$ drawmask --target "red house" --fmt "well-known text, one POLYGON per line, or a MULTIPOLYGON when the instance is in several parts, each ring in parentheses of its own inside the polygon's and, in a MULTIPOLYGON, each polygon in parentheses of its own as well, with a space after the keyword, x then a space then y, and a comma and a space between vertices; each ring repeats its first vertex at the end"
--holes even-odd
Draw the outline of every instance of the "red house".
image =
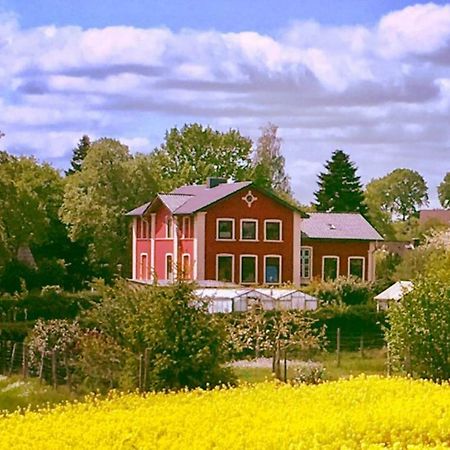
POLYGON ((133 281, 173 280, 178 277, 200 281, 211 280, 247 285, 278 285, 284 283, 300 284, 300 229, 303 212, 270 193, 257 188, 250 182, 227 183, 224 179, 210 178, 205 185, 182 186, 168 194, 160 194, 151 202, 130 211, 128 215, 133 217, 133 281))
POLYGON ((384 240, 379 234, 361 214, 357 213, 310 213, 308 218, 302 220, 301 274, 301 283, 306 284, 315 278, 323 280, 333 279, 339 276, 354 276, 364 280, 371 281, 375 279, 375 270, 374 253, 377 248, 377 242, 384 240))

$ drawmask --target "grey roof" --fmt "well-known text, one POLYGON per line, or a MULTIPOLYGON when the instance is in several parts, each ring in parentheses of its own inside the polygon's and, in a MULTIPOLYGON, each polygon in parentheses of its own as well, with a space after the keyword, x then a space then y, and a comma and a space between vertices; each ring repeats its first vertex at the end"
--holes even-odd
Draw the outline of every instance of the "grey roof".
POLYGON ((205 185, 195 186, 184 186, 173 191, 172 194, 183 194, 191 195, 190 199, 182 205, 176 210, 176 214, 190 214, 198 211, 232 194, 252 184, 249 180, 245 182, 240 182, 219 184, 219 185, 213 188, 209 188, 205 185))
POLYGON ((179 208, 192 198, 192 196, 190 195, 185 195, 169 193, 170 194, 158 194, 158 196, 171 212, 174 213, 179 208))
POLYGON ((127 216, 142 216, 148 207, 150 206, 151 202, 148 202, 126 213, 127 216))
POLYGON ((301 227, 302 231, 306 237, 320 239, 343 239, 366 240, 383 240, 382 236, 370 224, 360 213, 309 213, 309 218, 303 220, 301 227))

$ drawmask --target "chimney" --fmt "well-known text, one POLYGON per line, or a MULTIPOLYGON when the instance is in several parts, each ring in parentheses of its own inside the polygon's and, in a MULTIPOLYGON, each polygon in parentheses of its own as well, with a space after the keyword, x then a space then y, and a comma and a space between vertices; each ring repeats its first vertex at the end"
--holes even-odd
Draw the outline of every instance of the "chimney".
POLYGON ((213 188, 221 184, 226 184, 228 179, 216 177, 208 177, 206 181, 207 188, 213 188))

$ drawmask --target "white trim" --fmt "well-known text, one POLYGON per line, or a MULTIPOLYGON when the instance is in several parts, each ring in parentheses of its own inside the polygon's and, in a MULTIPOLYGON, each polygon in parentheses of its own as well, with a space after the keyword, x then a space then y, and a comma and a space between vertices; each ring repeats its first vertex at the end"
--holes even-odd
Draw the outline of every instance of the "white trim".
POLYGON ((264 255, 263 272, 263 284, 278 285, 282 284, 282 255, 264 255), (276 283, 271 283, 267 282, 266 277, 266 262, 267 258, 278 258, 279 262, 279 281, 276 283))
POLYGON ((174 266, 174 261, 173 254, 171 253, 166 253, 164 263, 165 261, 165 270, 164 268, 165 274, 165 279, 168 280, 173 281, 175 273, 174 274, 174 269, 173 264, 174 266), (171 270, 172 276, 171 278, 169 277, 167 260, 169 256, 172 258, 172 266, 171 270))
POLYGON ((370 242, 369 246, 368 255, 368 273, 367 275, 368 281, 375 281, 376 277, 376 265, 374 259, 374 255, 376 248, 376 243, 374 242, 370 242))
POLYGON ((177 217, 173 217, 173 227, 172 225, 173 231, 173 260, 175 265, 174 270, 174 280, 176 280, 180 277, 178 277, 180 269, 178 250, 178 238, 179 232, 178 221, 177 217))
POLYGON ((297 286, 300 286, 301 280, 300 268, 301 264, 300 263, 301 235, 301 217, 299 213, 293 211, 293 266, 292 283, 297 286))
POLYGON ((310 250, 309 263, 309 277, 304 277, 303 274, 303 266, 301 263, 300 270, 300 276, 302 281, 305 280, 311 280, 313 277, 313 247, 311 246, 301 246, 300 249, 300 260, 301 258, 301 251, 304 249, 310 250))
POLYGON ((244 219, 240 219, 239 238, 240 241, 247 242, 258 242, 259 240, 259 236, 258 231, 259 233, 259 223, 258 219, 248 218, 242 218, 244 219), (246 222, 252 222, 256 224, 255 229, 255 239, 244 239, 242 238, 243 234, 243 223, 246 222))
POLYGON ((322 258, 322 265, 321 278, 324 282, 324 263, 326 258, 332 258, 337 260, 337 267, 336 274, 336 278, 340 276, 340 257, 336 255, 323 255, 322 258))
POLYGON ((140 278, 139 279, 143 281, 147 281, 150 279, 149 268, 149 262, 148 253, 146 252, 141 252, 139 255, 139 267, 140 275, 139 273, 140 278), (147 263, 146 272, 144 272, 147 276, 148 277, 143 277, 142 258, 144 255, 147 263))
POLYGON ((282 231, 283 225, 283 221, 279 219, 265 219, 264 222, 264 242, 282 242, 283 240, 283 229, 282 231), (279 229, 280 239, 278 240, 268 240, 266 237, 266 224, 268 223, 279 223, 279 229))
POLYGON ((242 254, 240 255, 239 276, 240 284, 250 285, 257 285, 258 283, 258 255, 252 254, 242 254), (242 279, 242 259, 245 257, 251 257, 255 259, 255 281, 253 282, 243 282, 242 279))
POLYGON ((361 259, 363 260, 362 269, 362 276, 361 280, 364 281, 365 281, 365 271, 366 261, 365 257, 361 256, 349 256, 347 262, 348 268, 347 275, 350 276, 350 260, 353 259, 361 259))
POLYGON ((216 254, 216 258, 215 277, 216 281, 220 281, 218 275, 219 267, 218 263, 219 257, 231 257, 232 261, 231 263, 232 265, 232 277, 231 282, 234 283, 235 277, 235 256, 234 254, 224 253, 218 253, 220 254, 216 254))
POLYGON ((235 220, 236 219, 232 218, 221 217, 216 219, 216 235, 215 237, 216 241, 222 241, 220 242, 227 241, 235 241, 235 220), (232 238, 228 238, 224 239, 223 238, 219 238, 219 222, 222 221, 231 221, 232 223, 232 238))
POLYGON ((205 248, 206 220, 206 212, 200 212, 196 214, 194 221, 194 249, 193 280, 205 280, 205 255, 206 257, 205 248))
POLYGON ((183 279, 192 279, 192 274, 191 259, 191 255, 188 253, 182 253, 181 260, 181 272, 183 276, 183 279), (185 256, 189 257, 188 258, 188 276, 186 276, 184 261, 185 256))
POLYGON ((155 231, 156 225, 156 213, 151 213, 151 219, 150 224, 151 222, 150 235, 150 247, 151 251, 150 260, 150 264, 151 278, 152 280, 155 276, 155 241, 156 229, 155 231))
POLYGON ((132 227, 132 277, 133 279, 137 279, 136 261, 137 251, 137 239, 136 235, 137 219, 136 217, 133 218, 132 227))

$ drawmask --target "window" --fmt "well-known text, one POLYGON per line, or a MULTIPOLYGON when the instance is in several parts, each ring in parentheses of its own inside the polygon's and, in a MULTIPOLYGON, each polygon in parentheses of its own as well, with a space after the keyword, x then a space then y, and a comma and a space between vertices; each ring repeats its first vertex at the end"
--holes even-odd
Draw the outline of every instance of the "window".
POLYGON ((149 233, 149 223, 147 220, 143 219, 141 221, 141 238, 146 239, 150 238, 149 233))
POLYGON ((166 254, 166 279, 169 280, 173 280, 174 273, 173 272, 173 259, 172 254, 166 254))
POLYGON ((229 282, 234 282, 234 255, 217 255, 216 262, 216 278, 218 281, 229 282))
POLYGON ((280 284, 281 280, 281 256, 277 255, 271 256, 265 256, 265 269, 264 284, 280 284))
POLYGON ((257 257, 253 255, 241 255, 241 283, 249 284, 253 284, 257 282, 257 257))
POLYGON ((146 253, 142 253, 140 257, 140 279, 143 280, 147 280, 148 278, 148 256, 146 253))
POLYGON ((185 238, 191 238, 191 221, 190 217, 183 217, 182 226, 182 237, 185 238))
POLYGON ((142 238, 142 219, 138 218, 136 220, 136 238, 138 239, 142 238))
POLYGON ((331 280, 333 280, 337 278, 339 273, 339 258, 336 256, 324 256, 322 262, 322 279, 326 281, 331 280))
POLYGON ((241 220, 241 228, 240 239, 243 240, 255 241, 258 239, 257 234, 257 224, 258 224, 257 220, 251 219, 245 219, 241 220))
POLYGON ((350 276, 354 276, 361 279, 362 281, 364 278, 364 271, 365 261, 364 257, 349 257, 348 262, 348 275, 350 276))
POLYGON ((301 278, 306 279, 307 279, 311 278, 311 274, 312 258, 311 256, 312 252, 312 248, 310 247, 302 247, 301 250, 301 275, 300 273, 301 278))
POLYGON ((234 219, 218 219, 217 222, 217 240, 233 240, 234 238, 234 219))
POLYGON ((281 228, 281 221, 279 220, 266 220, 265 223, 265 232, 264 237, 265 241, 281 241, 282 239, 281 228))
POLYGON ((166 220, 166 238, 170 238, 169 239, 173 238, 173 218, 169 216, 166 220))
POLYGON ((190 255, 188 254, 183 254, 182 259, 182 274, 184 279, 189 279, 191 278, 190 259, 190 255))

